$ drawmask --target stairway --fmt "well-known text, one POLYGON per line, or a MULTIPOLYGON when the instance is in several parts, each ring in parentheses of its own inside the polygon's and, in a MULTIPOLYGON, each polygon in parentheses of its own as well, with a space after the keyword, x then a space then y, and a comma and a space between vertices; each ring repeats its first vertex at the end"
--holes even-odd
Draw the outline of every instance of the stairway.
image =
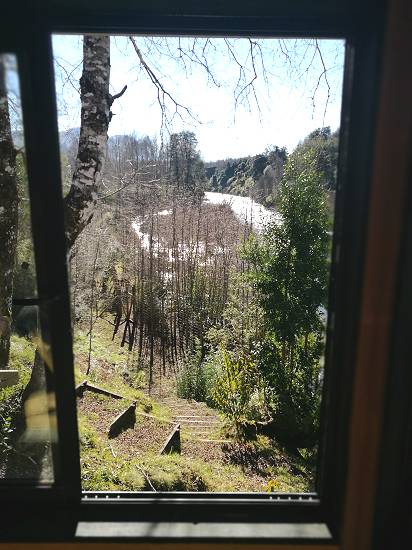
POLYGON ((207 404, 175 397, 158 398, 158 402, 167 407, 171 412, 174 422, 181 425, 181 433, 184 438, 186 436, 192 439, 203 441, 217 441, 221 439, 220 433, 223 423, 217 411, 207 406, 207 404))

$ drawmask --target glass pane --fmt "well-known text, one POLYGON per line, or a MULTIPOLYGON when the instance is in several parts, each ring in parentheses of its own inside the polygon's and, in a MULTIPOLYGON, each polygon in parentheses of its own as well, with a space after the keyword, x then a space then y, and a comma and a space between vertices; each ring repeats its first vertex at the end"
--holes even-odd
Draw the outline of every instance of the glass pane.
POLYGON ((101 36, 57 36, 53 39, 68 241, 71 249, 70 266, 83 489, 92 490, 272 492, 306 492, 314 490, 327 316, 327 303, 336 182, 344 50, 344 41, 167 37, 113 37, 101 36))
POLYGON ((14 479, 50 483, 53 479, 52 441, 54 441, 54 394, 47 392, 46 378, 51 376, 47 348, 42 341, 39 325, 39 309, 36 303, 37 289, 30 216, 30 203, 28 195, 24 139, 16 56, 1 53, 0 58, 0 483, 14 479))

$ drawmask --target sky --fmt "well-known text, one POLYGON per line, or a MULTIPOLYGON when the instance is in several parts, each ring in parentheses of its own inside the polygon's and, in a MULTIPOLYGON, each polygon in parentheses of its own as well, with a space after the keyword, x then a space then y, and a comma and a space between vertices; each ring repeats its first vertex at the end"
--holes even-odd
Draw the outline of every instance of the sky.
MULTIPOLYGON (((157 101, 157 90, 142 67, 131 42, 127 37, 111 37, 111 94, 117 93, 127 84, 127 92, 112 105, 113 116, 109 129, 109 135, 133 134, 139 137, 146 135, 153 137, 189 129, 196 134, 199 149, 205 161, 260 154, 269 146, 285 146, 290 152, 311 131, 322 126, 331 126, 332 131, 340 126, 341 99, 344 55, 344 44, 343 40, 261 39, 252 43, 247 39, 212 39, 136 37, 136 42, 147 64, 167 91, 179 104, 190 109, 190 114, 182 107, 174 117, 175 105, 168 100, 168 124, 162 126, 161 110, 157 101), (254 88, 244 86, 255 77, 254 88), (246 67, 243 75, 241 66, 246 67)), ((54 35, 53 44, 60 131, 80 126, 80 111, 79 80, 82 68, 82 37, 54 35)))

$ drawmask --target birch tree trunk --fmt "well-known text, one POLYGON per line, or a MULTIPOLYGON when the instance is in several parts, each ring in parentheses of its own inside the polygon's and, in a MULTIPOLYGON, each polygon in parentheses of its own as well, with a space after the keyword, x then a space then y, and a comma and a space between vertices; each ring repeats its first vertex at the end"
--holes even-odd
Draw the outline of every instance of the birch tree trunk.
POLYGON ((110 67, 110 35, 85 35, 83 45, 83 72, 80 80, 81 100, 81 123, 77 158, 71 186, 68 194, 65 199, 65 214, 66 234, 68 249, 71 249, 76 239, 83 230, 91 221, 96 203, 98 187, 104 167, 107 149, 108 129, 112 114, 110 110, 113 101, 124 93, 126 86, 120 93, 113 96, 109 93, 110 67))
POLYGON ((16 152, 12 140, 5 75, 5 69, 4 56, 0 55, 0 195, 1 199, 0 206, 0 334, 0 369, 7 368, 9 360, 11 319, 12 307, 13 277, 17 240, 18 218, 18 196, 16 172, 16 152))

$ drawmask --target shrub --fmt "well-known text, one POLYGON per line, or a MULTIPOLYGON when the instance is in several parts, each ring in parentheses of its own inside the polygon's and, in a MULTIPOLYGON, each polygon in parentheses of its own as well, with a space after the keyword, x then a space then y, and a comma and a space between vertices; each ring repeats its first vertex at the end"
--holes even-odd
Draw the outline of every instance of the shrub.
POLYGON ((254 399, 259 388, 257 371, 253 362, 248 357, 233 358, 224 348, 222 351, 222 371, 216 378, 212 398, 216 407, 230 420, 234 423, 237 434, 241 439, 243 436, 244 428, 248 425, 253 424, 256 420, 255 414, 254 399))

